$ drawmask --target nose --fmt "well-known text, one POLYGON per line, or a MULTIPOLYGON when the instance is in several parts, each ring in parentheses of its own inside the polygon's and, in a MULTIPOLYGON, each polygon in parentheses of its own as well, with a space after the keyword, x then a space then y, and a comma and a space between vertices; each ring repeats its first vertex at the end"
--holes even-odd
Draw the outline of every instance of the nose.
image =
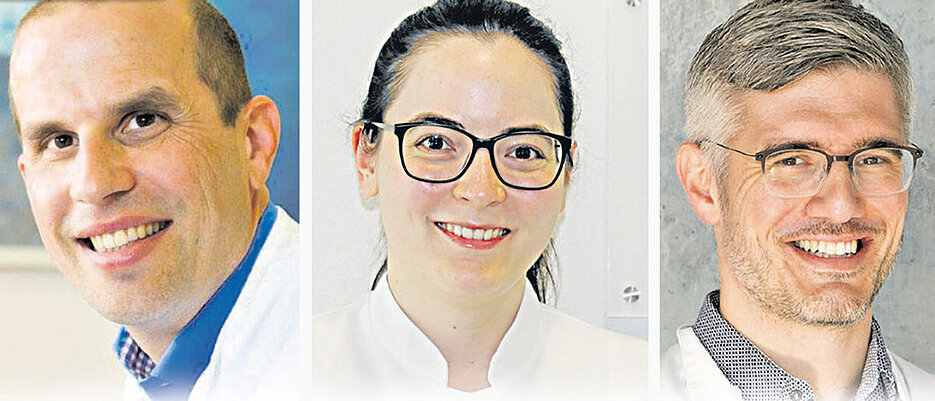
POLYGON ((73 161, 74 173, 70 186, 70 195, 72 199, 78 202, 99 205, 105 205, 115 202, 132 189, 135 185, 134 177, 130 170, 130 161, 123 146, 114 140, 102 135, 89 135, 81 142, 76 156, 73 161))
POLYGON ((858 190, 851 176, 850 171, 846 163, 833 163, 833 164, 818 193, 811 198, 806 207, 806 212, 810 217, 819 218, 834 223, 843 223, 863 215, 865 198, 858 190))
POLYGON ((467 201, 476 209, 481 209, 501 202, 505 199, 506 193, 505 187, 500 181, 494 172, 490 157, 490 153, 481 148, 476 155, 464 175, 456 181, 453 193, 456 199, 467 201))

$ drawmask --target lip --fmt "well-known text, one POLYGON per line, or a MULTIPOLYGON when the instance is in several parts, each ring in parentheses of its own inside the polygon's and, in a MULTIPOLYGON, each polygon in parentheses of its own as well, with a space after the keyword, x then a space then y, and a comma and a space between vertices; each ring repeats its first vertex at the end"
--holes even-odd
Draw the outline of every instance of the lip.
POLYGON ((791 250, 795 254, 804 261, 806 266, 812 271, 816 273, 826 273, 843 274, 858 272, 863 266, 874 240, 869 237, 861 237, 849 236, 845 237, 819 236, 798 237, 785 243, 791 250), (834 242, 848 242, 856 239, 860 244, 860 247, 855 255, 849 257, 829 258, 821 257, 805 251, 795 246, 795 240, 818 240, 834 242))
POLYGON ((487 250, 493 248, 505 239, 512 235, 513 230, 502 226, 465 223, 460 223, 448 221, 437 221, 432 223, 437 230, 443 234, 456 244, 467 249, 482 250, 487 250), (507 232, 498 237, 487 240, 479 239, 468 239, 448 231, 440 226, 447 224, 456 225, 474 230, 502 229, 507 232))
POLYGON ((74 239, 82 254, 93 264, 104 271, 109 272, 127 269, 133 267, 153 251, 163 236, 173 228, 174 224, 173 220, 148 217, 136 217, 132 218, 125 218, 105 223, 97 224, 78 231, 74 239), (160 231, 141 239, 133 241, 116 250, 101 252, 92 250, 85 241, 89 237, 113 232, 119 230, 123 230, 141 225, 159 222, 168 222, 167 226, 160 231))

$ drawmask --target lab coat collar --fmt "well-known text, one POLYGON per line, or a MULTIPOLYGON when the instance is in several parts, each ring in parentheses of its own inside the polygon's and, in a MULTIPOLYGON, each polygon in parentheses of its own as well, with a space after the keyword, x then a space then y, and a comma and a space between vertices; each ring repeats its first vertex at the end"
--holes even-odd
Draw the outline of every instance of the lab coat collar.
MULTIPOLYGON (((370 297, 369 308, 375 335, 379 336, 381 341, 388 351, 401 360, 406 361, 404 365, 416 372, 427 380, 447 389, 448 373, 447 363, 439 350, 404 313, 395 301, 384 276, 380 281, 370 297)), ((514 321, 501 341, 491 361, 488 377, 491 387, 479 392, 482 393, 492 389, 502 389, 513 385, 527 376, 526 372, 529 368, 529 350, 538 348, 540 325, 544 311, 528 281, 524 280, 525 286, 523 297, 514 321)))

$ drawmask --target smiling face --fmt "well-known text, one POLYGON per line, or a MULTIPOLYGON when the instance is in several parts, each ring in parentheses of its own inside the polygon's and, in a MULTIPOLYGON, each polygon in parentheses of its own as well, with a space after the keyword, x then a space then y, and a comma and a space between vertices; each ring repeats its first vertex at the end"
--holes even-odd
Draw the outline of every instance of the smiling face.
MULTIPOLYGON (((871 306, 873 297, 892 267, 899 247, 907 204, 907 193, 874 197, 861 194, 851 179, 847 163, 835 162, 819 193, 806 198, 784 198, 771 195, 765 186, 760 164, 752 159, 731 153, 727 158, 727 174, 719 184, 721 222, 715 224, 721 268, 722 292, 743 292, 767 310, 781 317, 808 324, 846 324, 861 319, 871 306)), ((833 155, 845 155, 874 142, 904 143, 903 126, 897 109, 893 87, 885 75, 864 73, 843 67, 827 72, 812 72, 787 87, 768 93, 751 91, 740 95, 736 102, 741 105, 737 132, 727 145, 751 153, 766 149, 796 144, 821 149, 833 155)))
MULTIPOLYGON (((444 184, 420 182, 407 176, 400 163, 397 136, 384 130, 376 151, 373 174, 363 178, 362 189, 366 195, 379 195, 379 204, 387 241, 388 275, 391 279, 420 283, 426 290, 473 297, 486 297, 521 290, 525 271, 534 263, 548 243, 565 200, 566 182, 561 178, 548 189, 531 191, 508 188, 497 179, 486 150, 479 150, 468 170, 456 181, 444 184)), ((405 61, 405 79, 395 93, 384 116, 384 122, 439 121, 459 124, 468 132, 482 139, 490 138, 516 128, 533 128, 558 134, 563 134, 552 75, 541 59, 514 38, 498 33, 482 40, 466 35, 451 34, 432 37, 405 61)))
POLYGON ((222 125, 212 91, 196 76, 190 18, 185 2, 68 2, 56 5, 53 13, 30 20, 19 32, 11 63, 11 94, 24 148, 19 165, 43 242, 56 265, 94 308, 111 320, 128 326, 178 328, 196 313, 240 259, 252 234, 255 185, 249 184, 247 155, 250 150, 241 119, 234 128, 222 125), (74 20, 94 29, 73 29, 74 20))

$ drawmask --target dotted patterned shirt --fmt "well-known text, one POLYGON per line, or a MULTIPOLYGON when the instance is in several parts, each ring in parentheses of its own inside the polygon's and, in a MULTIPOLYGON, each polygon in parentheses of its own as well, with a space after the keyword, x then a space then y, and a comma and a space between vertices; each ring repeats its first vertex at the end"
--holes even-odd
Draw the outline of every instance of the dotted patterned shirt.
MULTIPOLYGON (((731 384, 739 388, 744 400, 770 400, 809 401, 814 400, 814 394, 811 387, 806 381, 793 377, 771 360, 761 351, 732 327, 719 312, 719 291, 715 290, 708 294, 700 310, 696 321, 692 328, 695 334, 716 364, 731 384)), ((871 327, 871 336, 863 370, 855 401, 898 400, 894 372, 878 324, 874 318, 871 327)))

